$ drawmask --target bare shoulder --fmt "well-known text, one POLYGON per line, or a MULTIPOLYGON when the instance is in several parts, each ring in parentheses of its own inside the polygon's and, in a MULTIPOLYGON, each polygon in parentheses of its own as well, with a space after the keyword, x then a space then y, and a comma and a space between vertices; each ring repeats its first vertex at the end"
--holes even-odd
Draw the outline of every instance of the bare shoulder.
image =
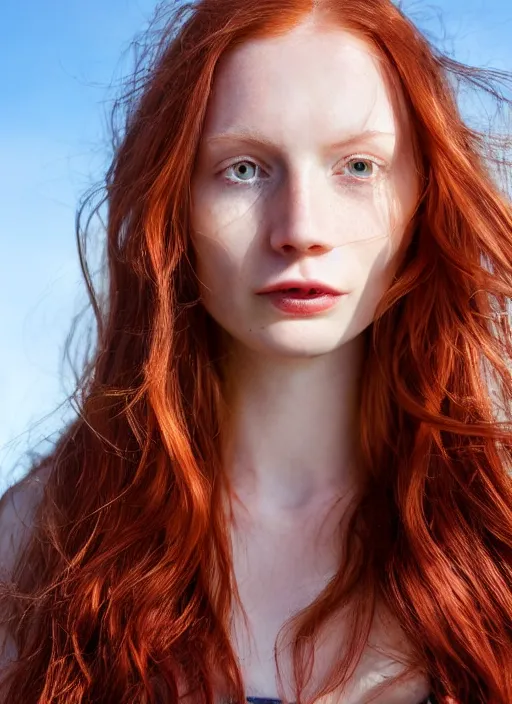
POLYGON ((47 469, 42 469, 21 480, 8 489, 0 499, 0 577, 10 576, 17 556, 28 540, 34 524, 34 519, 37 508, 43 497, 44 487, 49 473, 47 469))

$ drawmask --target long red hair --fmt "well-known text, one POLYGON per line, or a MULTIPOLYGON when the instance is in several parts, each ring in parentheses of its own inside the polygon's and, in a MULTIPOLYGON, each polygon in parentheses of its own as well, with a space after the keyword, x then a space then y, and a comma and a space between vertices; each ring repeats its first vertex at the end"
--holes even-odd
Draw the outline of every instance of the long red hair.
POLYGON ((115 109, 125 119, 105 182, 105 199, 95 207, 107 206, 105 275, 97 289, 85 260, 87 227, 78 230, 81 260, 97 323, 97 340, 85 363, 74 396, 78 412, 49 455, 37 459, 30 473, 48 473, 29 541, 20 554, 12 580, 3 582, 0 607, 18 658, 6 672, 2 691, 8 704, 152 704, 178 701, 180 683, 185 682, 198 702, 212 704, 218 684, 237 701, 244 700, 243 682, 229 638, 229 619, 236 591, 232 573, 228 525, 220 496, 229 488, 220 463, 219 435, 225 415, 219 334, 199 301, 190 236, 190 183, 209 94, 219 58, 245 40, 287 31, 312 11, 370 41, 403 93, 415 135, 423 189, 412 238, 396 276, 367 332, 360 419, 361 472, 368 478, 346 530, 346 562, 316 601, 296 619, 293 654, 297 701, 302 702, 312 648, 323 624, 342 607, 350 607, 354 632, 317 697, 341 686, 362 652, 376 600, 384 602, 398 620, 415 650, 410 663, 428 674, 438 697, 450 695, 464 703, 510 704, 512 700, 512 479, 511 376, 512 214, 509 196, 498 176, 507 165, 507 136, 493 138, 465 124, 457 108, 456 87, 460 81, 484 90, 504 106, 512 80, 505 72, 469 68, 438 52, 390 0, 205 0, 159 10, 164 23, 139 59, 130 91, 115 109))

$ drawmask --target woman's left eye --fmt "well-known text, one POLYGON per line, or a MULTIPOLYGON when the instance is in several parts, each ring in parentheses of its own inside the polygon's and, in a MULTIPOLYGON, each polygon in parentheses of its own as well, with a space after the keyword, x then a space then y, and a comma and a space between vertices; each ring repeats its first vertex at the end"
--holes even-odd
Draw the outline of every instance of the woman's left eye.
POLYGON ((366 179, 372 176, 374 172, 374 167, 378 165, 371 160, 357 157, 350 160, 344 165, 350 170, 351 165, 354 170, 350 173, 358 178, 366 179))

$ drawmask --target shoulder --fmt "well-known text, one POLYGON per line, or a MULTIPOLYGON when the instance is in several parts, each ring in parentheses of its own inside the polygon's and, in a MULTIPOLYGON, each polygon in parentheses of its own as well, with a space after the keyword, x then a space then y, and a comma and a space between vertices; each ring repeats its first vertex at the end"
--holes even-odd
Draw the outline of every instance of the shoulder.
POLYGON ((40 469, 30 474, 7 490, 0 499, 0 577, 9 577, 12 572, 17 558, 20 552, 26 544, 33 528, 36 511, 43 497, 44 488, 49 472, 45 469, 40 469))
MULTIPOLYGON (((45 469, 37 469, 7 490, 0 498, 0 580, 11 581, 18 556, 25 546, 33 529, 36 510, 42 499, 45 485, 49 472, 45 469)), ((12 662, 16 659, 16 648, 12 637, 9 633, 4 620, 5 612, 0 613, 0 674, 12 662)), ((0 691, 0 702, 5 702, 0 691)))

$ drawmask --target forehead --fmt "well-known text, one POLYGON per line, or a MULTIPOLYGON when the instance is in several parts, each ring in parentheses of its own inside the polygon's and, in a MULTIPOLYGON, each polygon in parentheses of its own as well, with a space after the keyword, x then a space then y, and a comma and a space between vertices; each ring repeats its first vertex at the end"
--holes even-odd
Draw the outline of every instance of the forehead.
POLYGON ((341 130, 348 133, 369 129, 397 132, 402 118, 397 113, 394 94, 374 48, 359 37, 343 29, 306 25, 297 27, 285 34, 270 38, 249 40, 222 58, 217 67, 207 111, 205 130, 206 135, 243 126, 265 131, 277 141, 281 141, 320 130, 338 137, 341 130))

